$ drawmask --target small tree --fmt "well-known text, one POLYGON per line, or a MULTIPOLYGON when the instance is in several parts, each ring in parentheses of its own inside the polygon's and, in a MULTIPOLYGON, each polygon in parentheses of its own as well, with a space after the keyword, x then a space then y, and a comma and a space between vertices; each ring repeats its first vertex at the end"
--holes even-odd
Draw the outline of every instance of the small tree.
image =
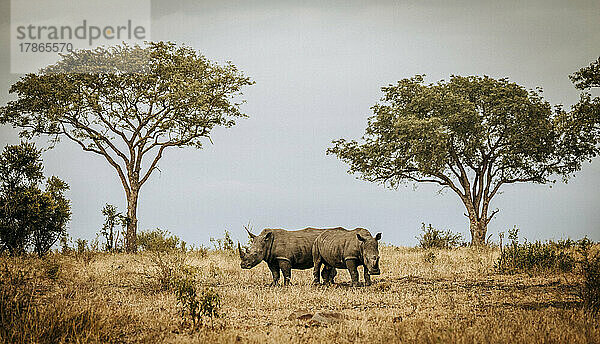
POLYGON ((69 220, 71 215, 70 208, 70 203, 63 193, 70 188, 65 182, 54 176, 47 179, 46 191, 39 194, 37 206, 37 212, 34 213, 34 220, 32 226, 32 241, 34 252, 41 256, 48 252, 50 249, 66 231, 66 225, 69 220))
POLYGON ((39 184, 43 181, 41 153, 32 143, 21 142, 21 145, 6 146, 0 157, 0 251, 6 250, 13 254, 22 254, 30 245, 39 256, 45 254, 58 239, 62 235, 66 232, 66 225, 71 215, 69 201, 65 198, 64 193, 68 189, 68 185, 57 177, 48 178, 45 191, 39 190, 39 184))
POLYGON ((118 226, 126 226, 126 217, 121 214, 116 206, 107 203, 102 210, 102 213, 105 217, 105 221, 102 229, 100 232, 101 235, 105 237, 106 242, 105 246, 105 250, 110 252, 118 249, 117 245, 119 241, 119 232, 117 229, 118 226))
POLYGON ((521 86, 504 79, 474 76, 452 76, 449 81, 441 81, 435 84, 424 84, 423 76, 419 75, 383 88, 383 102, 372 107, 374 114, 370 119, 362 143, 340 139, 333 142, 334 146, 327 151, 350 165, 349 173, 356 173, 366 180, 381 183, 394 189, 403 182, 434 183, 457 194, 464 205, 470 225, 471 241, 473 245, 484 245, 488 225, 499 209, 490 210, 490 202, 503 186, 523 182, 546 183, 553 181, 553 176, 557 174, 567 177, 581 168, 581 163, 597 155, 597 137, 588 132, 588 124, 597 125, 598 117, 570 116, 559 107, 554 112, 548 102, 544 100, 539 89, 528 91, 521 86))
POLYGON ((14 93, 19 97, 0 109, 0 123, 9 123, 22 129, 21 134, 27 137, 48 133, 55 141, 64 136, 79 145, 83 150, 103 157, 116 172, 123 186, 127 202, 127 218, 126 251, 136 252, 137 210, 140 189, 156 169, 166 149, 189 146, 201 148, 204 140, 210 139, 211 130, 217 126, 232 127, 236 118, 247 117, 238 109, 241 103, 234 100, 243 87, 253 83, 231 63, 221 66, 212 62, 191 48, 168 42, 149 42, 145 47, 122 45, 108 48, 100 47, 93 50, 82 50, 62 56, 62 60, 36 74, 27 74, 10 88, 10 93, 14 93))

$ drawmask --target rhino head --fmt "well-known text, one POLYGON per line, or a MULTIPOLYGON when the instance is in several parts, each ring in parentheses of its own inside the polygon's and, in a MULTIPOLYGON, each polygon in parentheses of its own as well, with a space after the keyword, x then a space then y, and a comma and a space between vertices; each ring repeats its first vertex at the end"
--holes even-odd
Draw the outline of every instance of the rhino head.
POLYGON ((243 251, 238 241, 238 249, 241 260, 240 265, 242 269, 249 269, 259 264, 266 256, 270 247, 271 247, 273 238, 273 233, 269 232, 264 232, 257 236, 253 234, 247 230, 250 237, 250 249, 247 248, 243 251))
POLYGON ((380 258, 378 248, 378 242, 381 238, 381 233, 378 233, 375 238, 371 237, 364 237, 357 233, 357 237, 360 242, 360 251, 364 261, 365 267, 370 275, 380 275, 379 262, 380 258))

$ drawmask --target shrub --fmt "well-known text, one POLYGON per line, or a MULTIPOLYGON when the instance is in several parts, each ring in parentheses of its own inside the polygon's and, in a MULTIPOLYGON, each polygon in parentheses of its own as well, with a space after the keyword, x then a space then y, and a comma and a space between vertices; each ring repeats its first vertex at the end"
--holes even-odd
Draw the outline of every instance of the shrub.
POLYGON ((69 187, 65 182, 54 176, 47 179, 45 190, 40 188, 43 181, 41 151, 37 149, 33 143, 21 142, 21 145, 6 146, 0 156, 0 252, 7 251, 12 255, 21 254, 31 250, 41 256, 47 253, 62 234, 66 233, 66 226, 71 216, 70 207, 70 202, 64 195, 69 187))
POLYGON ((583 302, 585 308, 596 314, 600 311, 600 252, 591 253, 591 248, 592 244, 586 237, 578 242, 578 250, 581 254, 582 258, 580 267, 583 280, 579 288, 578 293, 583 302))
POLYGON ((199 301, 197 297, 196 282, 194 279, 185 277, 177 279, 174 283, 175 291, 180 308, 180 312, 183 322, 185 322, 188 316, 191 320, 195 328, 197 322, 200 320, 201 314, 199 311, 199 301))
POLYGON ((71 245, 70 246, 70 242, 72 245, 72 240, 68 234, 64 233, 60 238, 59 242, 61 247, 61 251, 60 249, 61 254, 65 255, 69 255, 74 253, 75 251, 71 245))
POLYGON ((196 268, 187 264, 187 259, 185 254, 175 251, 171 252, 153 251, 149 254, 152 270, 149 275, 149 277, 158 282, 159 289, 165 291, 170 290, 174 290, 179 281, 187 279, 192 279, 197 272, 196 268))
POLYGON ((221 305, 221 297, 215 289, 209 287, 204 289, 200 297, 200 303, 199 307, 201 315, 207 316, 211 318, 217 318, 221 316, 221 311, 220 313, 221 305))
POLYGON ((433 228, 431 224, 427 226, 423 222, 421 228, 422 234, 416 237, 418 239, 420 247, 428 249, 429 248, 435 248, 446 249, 456 247, 461 245, 463 239, 461 233, 454 233, 450 230, 444 231, 433 228))
POLYGON ((44 261, 42 268, 43 267, 46 276, 52 280, 57 280, 59 277, 61 268, 61 264, 60 263, 57 259, 53 258, 49 258, 44 261))
POLYGON ((124 240, 127 221, 126 220, 126 216, 119 212, 116 206, 107 203, 102 210, 102 213, 105 217, 105 221, 99 234, 105 238, 104 250, 108 252, 118 251, 122 251, 124 247, 124 240), (117 230, 120 226, 121 231, 117 230))
POLYGON ((230 233, 226 230, 225 230, 223 239, 219 238, 216 239, 211 237, 210 241, 213 245, 216 251, 217 250, 229 252, 234 252, 235 250, 235 245, 233 241, 230 236, 230 233))
POLYGON ((76 250, 77 254, 84 254, 87 250, 88 252, 88 244, 87 240, 79 238, 76 241, 76 250))
POLYGON ((175 291, 180 309, 180 313, 184 324, 188 318, 191 320, 194 330, 198 324, 202 324, 202 317, 205 316, 211 319, 220 317, 221 297, 213 288, 205 288, 198 297, 198 293, 195 279, 183 277, 175 282, 175 291))
POLYGON ((437 257, 434 252, 429 251, 429 252, 423 255, 423 261, 427 263, 432 265, 435 264, 437 257))
POLYGON ((176 250, 180 247, 184 248, 185 244, 180 238, 175 235, 171 234, 168 230, 161 230, 160 227, 152 230, 140 232, 137 237, 137 241, 138 245, 142 250, 146 251, 163 252, 167 252, 176 250))
POLYGON ((513 274, 523 272, 529 273, 549 271, 553 271, 568 272, 573 270, 577 262, 571 252, 560 248, 562 246, 550 241, 545 243, 538 241, 531 243, 525 239, 523 243, 519 243, 518 238, 518 233, 519 229, 515 226, 514 228, 508 231, 510 243, 501 248, 501 254, 495 264, 495 268, 501 273, 513 274))

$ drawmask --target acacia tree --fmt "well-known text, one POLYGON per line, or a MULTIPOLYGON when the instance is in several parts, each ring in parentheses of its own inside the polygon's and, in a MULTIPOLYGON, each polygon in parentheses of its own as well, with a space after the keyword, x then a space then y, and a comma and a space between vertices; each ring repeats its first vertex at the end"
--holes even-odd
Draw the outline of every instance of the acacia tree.
POLYGON ((239 109, 241 102, 235 100, 243 87, 253 83, 232 64, 218 65, 191 48, 168 42, 151 42, 142 47, 125 45, 77 51, 63 56, 61 60, 37 73, 27 74, 10 88, 10 92, 16 94, 18 98, 0 109, 0 122, 22 128, 21 136, 29 137, 42 134, 50 134, 53 142, 65 136, 86 151, 102 156, 116 172, 125 191, 127 207, 126 251, 136 252, 137 208, 140 188, 148 180, 167 148, 190 146, 200 148, 215 126, 232 127, 235 118, 247 117, 239 109))
POLYGON ((540 90, 528 90, 506 79, 472 76, 452 76, 449 81, 441 81, 435 84, 425 84, 420 74, 412 78, 400 80, 397 84, 382 88, 384 95, 380 103, 372 107, 374 115, 369 119, 362 143, 341 139, 335 140, 327 152, 335 155, 350 166, 349 173, 359 174, 363 179, 396 188, 403 182, 435 183, 456 193, 464 205, 469 219, 472 246, 485 244, 487 226, 499 209, 490 210, 490 202, 504 185, 524 182, 547 183, 556 175, 567 176, 581 167, 581 162, 594 156, 597 152, 595 145, 590 145, 586 138, 585 127, 559 108, 555 111, 543 98, 540 90), (569 146, 562 146, 568 136, 570 141, 569 146))

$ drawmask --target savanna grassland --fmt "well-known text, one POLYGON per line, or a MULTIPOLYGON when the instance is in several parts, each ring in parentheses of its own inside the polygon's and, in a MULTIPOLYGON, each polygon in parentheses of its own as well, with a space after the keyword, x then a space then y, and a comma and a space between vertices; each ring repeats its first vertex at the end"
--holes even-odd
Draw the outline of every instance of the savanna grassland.
POLYGON ((447 250, 384 246, 380 248, 382 275, 373 277, 373 286, 352 288, 347 270, 339 270, 335 286, 312 286, 312 270, 293 271, 291 287, 270 287, 271 276, 265 262, 250 270, 241 270, 238 258, 233 251, 220 250, 164 253, 112 254, 86 252, 67 255, 55 253, 43 259, 31 257, 1 258, 0 312, 2 324, 1 341, 20 343, 78 342, 173 343, 195 342, 226 343, 369 343, 373 342, 464 343, 505 343, 524 342, 547 343, 600 343, 600 319, 584 308, 578 294, 581 275, 575 271, 567 273, 555 272, 500 274, 494 266, 500 253, 498 248, 473 249, 468 247, 447 250), (220 306, 214 318, 203 316, 194 325, 189 315, 182 314, 177 290, 168 279, 182 273, 189 276, 200 293, 205 290, 216 292, 220 306), (337 318, 332 323, 309 321, 310 315, 317 311, 332 311, 337 318))

